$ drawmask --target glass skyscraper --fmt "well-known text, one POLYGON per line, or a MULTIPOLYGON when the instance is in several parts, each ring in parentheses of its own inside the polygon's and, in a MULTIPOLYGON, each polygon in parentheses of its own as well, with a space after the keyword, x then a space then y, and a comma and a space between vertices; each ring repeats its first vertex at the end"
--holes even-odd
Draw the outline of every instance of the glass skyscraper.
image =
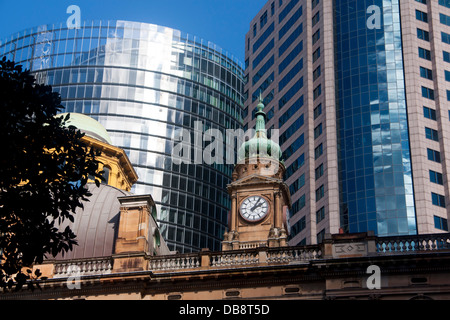
POLYGON ((107 130, 111 137, 113 144, 125 150, 140 178, 132 191, 137 194, 151 194, 158 206, 160 229, 170 248, 182 252, 189 252, 208 247, 212 250, 218 250, 227 222, 227 215, 230 202, 225 186, 231 181, 232 165, 220 164, 175 164, 172 160, 172 151, 178 135, 184 128, 193 133, 195 121, 203 122, 203 130, 218 129, 225 135, 225 130, 242 128, 242 116, 244 77, 243 70, 239 62, 214 44, 166 27, 151 24, 123 21, 94 21, 84 23, 79 29, 70 29, 64 24, 42 26, 16 33, 0 43, 0 56, 5 56, 31 70, 39 82, 51 85, 55 91, 59 92, 66 112, 84 113, 99 121, 107 130))
POLYGON ((290 245, 321 242, 326 233, 349 233, 373 231, 377 236, 388 236, 448 232, 450 174, 450 134, 448 130, 450 110, 450 2, 442 0, 331 0, 268 0, 251 22, 245 38, 245 58, 248 98, 244 104, 245 127, 252 128, 255 123, 256 98, 260 95, 264 98, 265 111, 268 116, 267 129, 278 128, 286 169, 286 181, 290 188, 292 199, 290 245))
POLYGON ((341 226, 348 232, 363 232, 370 230, 381 236, 386 235, 417 234, 413 189, 406 101, 399 5, 398 1, 339 0, 335 5, 336 77, 338 87, 337 100, 337 120, 338 124, 339 164, 341 226), (380 9, 379 26, 371 24, 366 12, 371 5, 380 9))

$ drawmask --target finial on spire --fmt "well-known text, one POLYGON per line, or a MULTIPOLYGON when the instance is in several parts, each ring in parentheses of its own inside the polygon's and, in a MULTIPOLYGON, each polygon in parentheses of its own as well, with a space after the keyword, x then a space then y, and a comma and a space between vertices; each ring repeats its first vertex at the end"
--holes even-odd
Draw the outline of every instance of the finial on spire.
POLYGON ((263 110, 264 108, 263 100, 262 96, 262 92, 260 90, 259 97, 259 102, 257 106, 257 108, 259 112, 263 110))

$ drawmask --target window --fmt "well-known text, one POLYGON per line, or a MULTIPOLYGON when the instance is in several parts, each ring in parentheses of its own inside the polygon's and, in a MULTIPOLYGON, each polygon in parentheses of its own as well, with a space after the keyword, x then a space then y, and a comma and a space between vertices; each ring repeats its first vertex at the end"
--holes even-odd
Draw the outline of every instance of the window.
POLYGON ((274 47, 274 40, 272 37, 272 39, 261 51, 258 55, 253 61, 252 68, 255 69, 258 65, 274 47))
POLYGON ((426 31, 421 29, 417 28, 417 37, 422 40, 427 41, 429 41, 429 32, 426 31))
POLYGON ((305 207, 306 201, 305 202, 306 197, 304 193, 298 200, 293 203, 292 208, 292 215, 293 215, 298 212, 305 207))
POLYGON ((294 162, 286 169, 285 176, 285 180, 286 180, 294 173, 300 168, 304 165, 305 161, 305 157, 303 152, 296 160, 295 158, 294 162))
POLYGON ((317 242, 318 244, 322 243, 325 237, 325 229, 322 229, 317 235, 317 242))
POLYGON ((313 72, 313 81, 317 80, 320 76, 321 74, 321 66, 319 65, 313 72))
POLYGON ((275 12, 275 4, 273 1, 271 4, 271 16, 273 16, 275 12))
POLYGON ((279 118, 279 129, 304 105, 304 100, 303 95, 279 118))
POLYGON ((321 102, 314 110, 314 119, 315 119, 321 115, 322 113, 322 107, 321 102))
POLYGON ((445 230, 443 231, 448 231, 448 220, 444 218, 436 216, 434 216, 434 224, 436 229, 445 230))
POLYGON ((312 18, 312 26, 313 26, 319 22, 320 20, 320 11, 318 11, 312 18))
POLYGON ((438 134, 439 133, 435 130, 427 127, 425 128, 426 138, 428 139, 436 141, 439 141, 438 134))
POLYGON ((302 188, 305 184, 305 174, 302 174, 299 178, 292 183, 289 188, 291 195, 295 194, 296 192, 302 188))
POLYGON ((306 217, 303 217, 291 227, 291 234, 294 235, 298 234, 299 233, 306 228, 306 217))
POLYGON ((282 21, 289 13, 293 8, 294 7, 298 4, 299 0, 291 0, 286 6, 283 10, 279 15, 279 23, 283 22, 282 21))
POLYGON ((435 193, 431 193, 432 197, 432 204, 437 206, 445 208, 445 197, 442 195, 437 194, 435 193))
POLYGON ((318 5, 320 1, 318 0, 312 0, 312 9, 313 9, 318 5))
POLYGON ((301 134, 299 138, 296 139, 293 143, 289 145, 283 153, 284 159, 287 159, 297 151, 298 149, 304 145, 304 134, 301 134))
POLYGON ((419 2, 423 4, 426 4, 427 3, 426 0, 417 0, 415 1, 419 2))
POLYGON ((425 87, 422 86, 422 97, 424 97, 431 100, 434 100, 434 90, 429 88, 425 87))
POLYGON ((313 34, 312 39, 312 45, 314 45, 320 38, 320 29, 319 29, 313 34))
POLYGON ((296 121, 280 135, 279 140, 279 144, 281 145, 285 143, 297 130, 303 126, 304 122, 304 118, 303 114, 299 117, 298 117, 296 121))
POLYGON ((323 153, 323 147, 322 142, 320 145, 315 148, 315 159, 317 160, 323 153))
POLYGON ((445 80, 450 82, 450 71, 445 70, 445 80))
POLYGON ((428 22, 428 17, 427 13, 423 12, 419 10, 416 10, 416 19, 421 21, 424 22, 428 22))
POLYGON ((104 165, 103 170, 102 176, 105 180, 101 182, 104 184, 108 184, 109 180, 110 173, 111 169, 109 167, 105 166, 104 165))
POLYGON ((320 84, 314 89, 313 94, 313 100, 317 99, 321 94, 321 84, 320 84))
POLYGON ((423 108, 424 112, 424 117, 432 120, 437 120, 436 116, 436 112, 435 110, 424 106, 423 108))
POLYGON ((320 47, 319 47, 314 51, 313 56, 313 63, 317 61, 317 60, 320 56, 320 47))
POLYGON ((320 166, 315 169, 315 180, 317 180, 321 177, 323 176, 324 172, 324 167, 322 163, 320 166))
POLYGON ((322 123, 320 123, 314 130, 314 139, 318 138, 322 133, 322 123))
POLYGON ((255 37, 257 32, 257 26, 255 23, 253 26, 253 37, 255 37))
POLYGON ((432 170, 429 170, 430 180, 432 182, 438 184, 443 185, 443 177, 441 173, 436 172, 432 170))
POLYGON ((302 15, 302 6, 300 6, 300 7, 285 24, 280 30, 279 33, 279 39, 281 39, 290 29, 299 19, 302 15))
POLYGON ((262 29, 265 25, 267 22, 267 17, 268 19, 267 12, 266 10, 263 15, 260 18, 260 29, 262 29))
POLYGON ((450 44, 450 34, 443 32, 441 32, 442 42, 447 43, 445 44, 450 44))
POLYGON ((431 61, 431 54, 430 50, 428 50, 420 47, 418 48, 419 52, 419 57, 423 59, 431 61))
POLYGON ((443 58, 445 62, 449 62, 450 64, 450 52, 443 51, 443 58))
POLYGON ((284 43, 280 45, 279 50, 279 57, 281 56, 300 35, 303 31, 303 24, 301 23, 287 38, 284 42, 284 43))
POLYGON ((283 108, 286 103, 303 87, 303 77, 301 77, 285 94, 279 101, 279 110, 283 108))
POLYGON ((441 163, 440 156, 440 152, 432 149, 427 148, 427 152, 428 160, 430 160, 436 162, 441 163))
POLYGON ((274 56, 272 55, 267 61, 256 73, 253 77, 252 80, 253 85, 255 85, 265 74, 271 67, 274 63, 274 56))
POLYGON ((446 6, 444 7, 450 8, 450 0, 439 0, 439 5, 446 6))
POLYGON ((303 66, 303 58, 301 58, 289 71, 279 82, 279 87, 278 91, 281 92, 285 87, 294 77, 298 76, 298 73, 302 70, 303 66))
POLYGON ((274 30, 274 23, 272 23, 262 34, 256 41, 253 46, 253 53, 254 53, 260 48, 263 43, 267 40, 274 30))
POLYGON ((448 16, 442 13, 440 13, 440 21, 441 23, 446 25, 449 26, 450 26, 450 16, 448 16))
POLYGON ((286 57, 279 65, 279 74, 281 74, 286 67, 298 56, 303 49, 303 41, 300 41, 295 47, 286 57))
POLYGON ((316 196, 316 202, 323 198, 324 196, 324 185, 322 185, 317 189, 316 190, 315 194, 316 196))
POLYGON ((324 219, 325 217, 325 207, 320 208, 317 212, 316 210, 316 223, 318 223, 324 219))
POLYGON ((431 80, 433 79, 432 74, 432 70, 422 67, 420 67, 420 76, 427 79, 431 80))

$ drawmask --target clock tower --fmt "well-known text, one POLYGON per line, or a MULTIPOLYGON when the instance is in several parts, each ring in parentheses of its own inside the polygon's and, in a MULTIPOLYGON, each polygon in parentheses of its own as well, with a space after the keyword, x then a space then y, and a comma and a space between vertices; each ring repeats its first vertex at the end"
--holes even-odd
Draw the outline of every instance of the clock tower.
POLYGON ((288 214, 291 204, 289 189, 283 180, 285 169, 280 146, 267 137, 265 126, 266 115, 263 111, 264 106, 261 100, 257 107, 256 118, 256 132, 253 138, 243 143, 238 153, 238 162, 234 169, 232 176, 232 182, 226 187, 231 197, 231 209, 228 221, 229 227, 227 232, 225 232, 221 250, 232 250, 264 246, 273 247, 286 246, 289 229, 288 224, 288 214))

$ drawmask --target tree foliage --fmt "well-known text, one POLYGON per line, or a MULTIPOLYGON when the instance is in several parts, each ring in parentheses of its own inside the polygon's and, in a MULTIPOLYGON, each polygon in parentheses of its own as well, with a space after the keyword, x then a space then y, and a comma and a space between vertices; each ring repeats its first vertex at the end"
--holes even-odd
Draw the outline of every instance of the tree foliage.
POLYGON ((99 162, 97 158, 99 152, 87 147, 81 139, 84 134, 74 127, 65 125, 69 117, 56 116, 63 108, 59 94, 52 91, 50 86, 38 84, 29 70, 22 70, 22 66, 3 58, 0 62, 0 149, 3 153, 0 157, 0 254, 0 287, 11 286, 12 275, 20 288, 32 276, 30 270, 22 272, 22 268, 43 262, 44 258, 66 252, 76 245, 76 236, 68 226, 65 230, 59 230, 58 225, 66 219, 73 221, 73 215, 77 207, 83 207, 82 202, 88 200, 90 194, 86 186, 88 176, 95 177, 97 183, 102 178, 98 168, 99 162))

